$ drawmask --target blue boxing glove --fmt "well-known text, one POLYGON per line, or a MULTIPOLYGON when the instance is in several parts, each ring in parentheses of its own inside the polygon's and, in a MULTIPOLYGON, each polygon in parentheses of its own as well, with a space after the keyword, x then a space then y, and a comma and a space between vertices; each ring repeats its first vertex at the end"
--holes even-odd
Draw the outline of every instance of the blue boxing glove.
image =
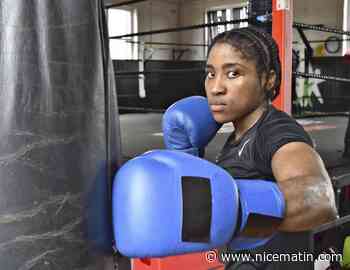
POLYGON ((201 96, 191 96, 178 101, 169 107, 163 115, 162 125, 164 137, 164 142, 167 149, 178 150, 197 156, 204 157, 204 149, 217 132, 221 125, 215 121, 211 112, 207 99, 201 96))
POLYGON ((228 243, 235 249, 249 249, 265 243, 260 239, 239 237, 235 235, 244 229, 250 214, 257 214, 283 218, 284 204, 283 196, 278 189, 277 185, 272 186, 261 180, 250 180, 236 181, 223 169, 205 160, 180 152, 164 150, 158 150, 149 152, 127 162, 118 172, 115 178, 113 189, 113 222, 114 234, 118 250, 124 255, 130 257, 156 257, 195 252, 216 248, 228 243), (260 195, 268 195, 262 204, 260 195))
POLYGON ((113 224, 116 247, 123 255, 130 257, 158 257, 207 250, 224 245, 230 241, 236 227, 238 215, 238 193, 237 186, 228 173, 219 167, 207 161, 179 151, 158 150, 148 152, 129 161, 119 170, 114 180, 113 191, 113 224))

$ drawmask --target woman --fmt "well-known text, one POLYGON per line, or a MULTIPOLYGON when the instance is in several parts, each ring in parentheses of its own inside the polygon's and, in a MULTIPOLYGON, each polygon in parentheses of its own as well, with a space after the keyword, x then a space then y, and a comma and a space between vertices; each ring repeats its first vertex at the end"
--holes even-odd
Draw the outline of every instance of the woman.
MULTIPOLYGON (((313 148, 312 141, 308 135, 298 123, 287 114, 278 110, 271 105, 271 101, 278 95, 281 78, 281 68, 278 56, 278 47, 269 34, 256 28, 249 27, 229 31, 219 34, 213 41, 209 49, 206 70, 205 88, 211 110, 215 120, 220 123, 232 123, 235 129, 228 139, 218 157, 217 164, 227 170, 234 178, 247 179, 263 179, 277 182, 286 200, 286 210, 285 217, 282 222, 270 220, 263 222, 253 220, 249 227, 242 233, 248 236, 264 236, 279 232, 266 246, 253 252, 269 251, 270 252, 297 251, 299 247, 287 242, 290 237, 299 236, 297 232, 301 232, 335 219, 337 215, 331 182, 322 160, 313 148)), ((255 268, 250 268, 245 264, 240 266, 234 262, 230 269, 278 269, 279 262, 255 264, 255 268)), ((284 264, 283 269, 288 269, 284 264)))

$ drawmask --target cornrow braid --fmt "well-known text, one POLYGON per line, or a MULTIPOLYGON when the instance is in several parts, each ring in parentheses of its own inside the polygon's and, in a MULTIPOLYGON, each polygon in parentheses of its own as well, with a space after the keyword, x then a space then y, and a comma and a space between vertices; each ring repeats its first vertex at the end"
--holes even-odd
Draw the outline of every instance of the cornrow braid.
POLYGON ((261 80, 263 73, 268 75, 272 69, 275 72, 276 76, 275 82, 272 88, 267 93, 267 99, 274 100, 278 96, 281 80, 281 66, 279 58, 278 47, 270 34, 258 28, 250 26, 244 28, 234 29, 218 34, 211 43, 208 50, 208 55, 215 44, 220 43, 227 43, 241 52, 244 57, 250 60, 255 60, 257 72, 261 80))
POLYGON ((275 99, 278 96, 280 88, 281 80, 281 65, 279 57, 279 52, 278 47, 271 35, 264 31, 254 27, 249 28, 253 31, 255 31, 257 35, 261 35, 261 36, 265 41, 268 46, 270 53, 271 60, 271 64, 269 68, 270 70, 274 70, 276 75, 275 83, 273 87, 271 93, 270 91, 271 97, 270 95, 271 100, 275 99))
POLYGON ((246 35, 250 40, 252 40, 257 47, 260 47, 260 50, 258 50, 263 60, 264 65, 265 69, 269 69, 270 67, 271 60, 269 56, 270 56, 270 51, 268 47, 265 43, 265 42, 260 39, 262 38, 255 34, 257 33, 253 33, 250 31, 246 31, 250 28, 242 28, 242 34, 246 35))

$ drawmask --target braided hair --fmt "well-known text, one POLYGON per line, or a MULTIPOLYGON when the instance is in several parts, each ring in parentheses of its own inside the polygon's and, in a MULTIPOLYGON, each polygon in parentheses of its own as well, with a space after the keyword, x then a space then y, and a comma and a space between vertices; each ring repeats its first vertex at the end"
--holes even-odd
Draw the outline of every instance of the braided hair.
POLYGON ((257 73, 261 81, 261 79, 264 73, 267 77, 272 69, 275 73, 276 77, 273 87, 267 93, 267 98, 272 101, 278 96, 281 82, 281 67, 278 50, 278 46, 270 34, 258 28, 250 26, 244 28, 234 29, 218 34, 213 40, 208 50, 208 55, 213 47, 218 43, 225 43, 230 45, 240 51, 244 58, 255 61, 257 73))

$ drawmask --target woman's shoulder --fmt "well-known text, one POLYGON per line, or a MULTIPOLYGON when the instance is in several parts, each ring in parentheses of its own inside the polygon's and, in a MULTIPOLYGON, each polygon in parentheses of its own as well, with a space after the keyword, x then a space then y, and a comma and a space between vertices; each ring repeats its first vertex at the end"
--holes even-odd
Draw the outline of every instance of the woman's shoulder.
POLYGON ((271 105, 267 110, 267 112, 262 122, 261 123, 260 127, 274 128, 291 126, 295 126, 302 129, 304 128, 291 116, 285 112, 278 109, 271 105))
POLYGON ((298 122, 291 116, 284 112, 279 110, 272 106, 271 106, 268 111, 259 128, 259 136, 264 142, 275 143, 278 141, 284 141, 288 142, 297 141, 301 141, 312 145, 312 141, 310 136, 298 122))

